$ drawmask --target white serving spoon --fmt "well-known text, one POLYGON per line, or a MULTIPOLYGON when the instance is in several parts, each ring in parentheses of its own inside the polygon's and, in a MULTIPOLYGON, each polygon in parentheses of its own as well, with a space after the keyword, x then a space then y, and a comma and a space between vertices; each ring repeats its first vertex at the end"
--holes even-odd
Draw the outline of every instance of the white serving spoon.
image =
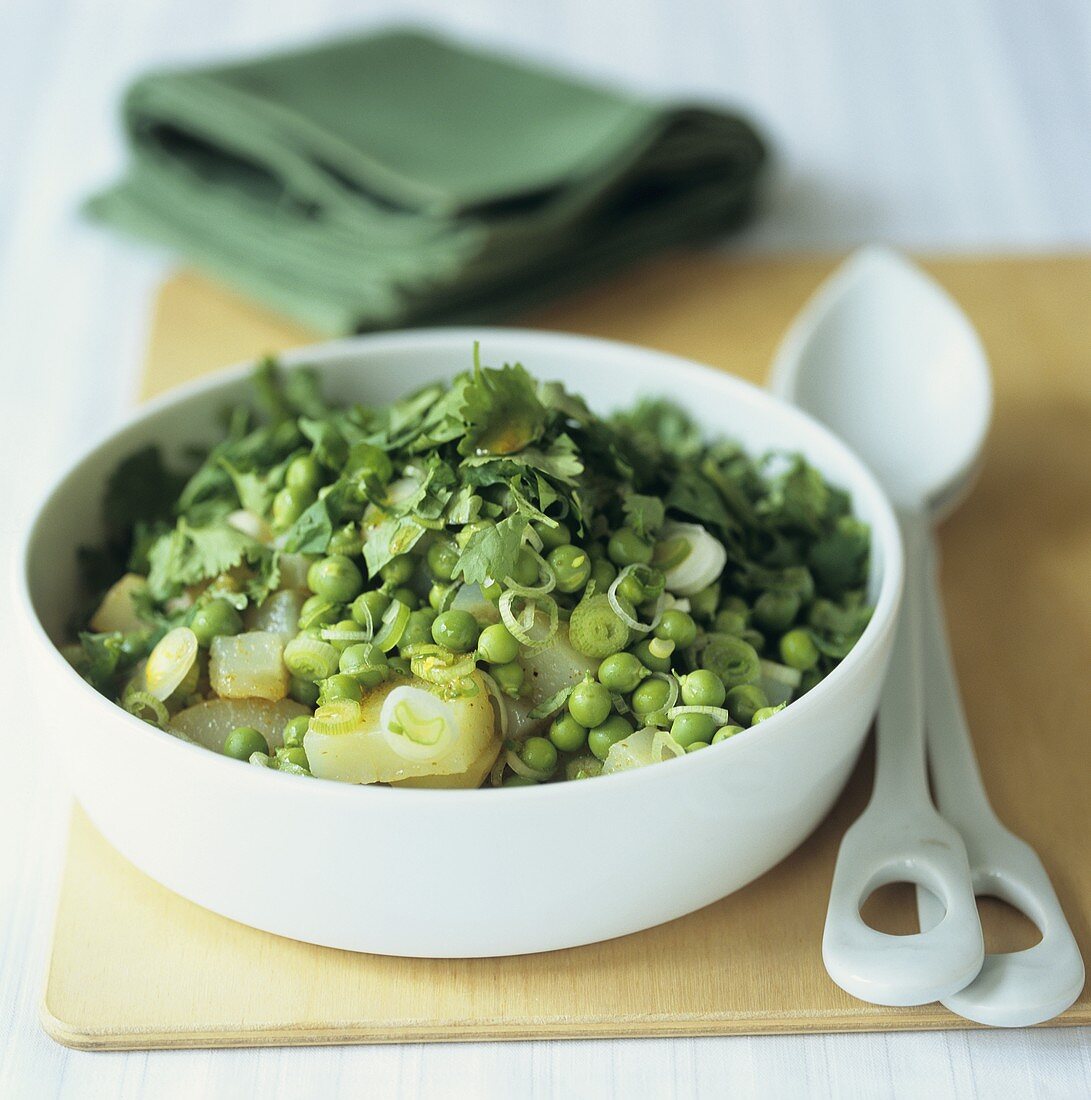
POLYGON ((971 324, 943 290, 899 254, 872 247, 856 253, 818 292, 790 329, 775 358, 771 381, 774 390, 831 425, 869 462, 900 509, 907 552, 907 585, 891 672, 880 705, 875 792, 865 812, 847 833, 839 854, 823 942, 824 959, 834 981, 858 997, 886 1004, 911 1004, 939 998, 949 1009, 979 1023, 1021 1027, 1049 1019, 1071 1005, 1084 985, 1084 964, 1048 877, 1034 851, 1000 824, 984 792, 959 697, 937 586, 932 519, 953 507, 971 482, 990 419, 991 387, 985 355, 971 324), (1042 941, 1028 950, 984 957, 973 893, 997 896, 1024 912, 1040 928, 1042 941), (916 882, 921 933, 901 938, 868 929, 859 914, 860 905, 878 885, 905 879, 916 882), (922 710, 928 726, 927 743, 940 819, 929 798, 923 769, 922 710))

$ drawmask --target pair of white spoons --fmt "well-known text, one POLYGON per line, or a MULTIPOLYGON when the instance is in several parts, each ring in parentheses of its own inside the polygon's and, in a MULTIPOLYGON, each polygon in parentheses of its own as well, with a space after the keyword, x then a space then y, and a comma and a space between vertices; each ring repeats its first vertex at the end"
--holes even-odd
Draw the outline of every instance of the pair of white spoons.
POLYGON ((1034 850, 1004 827, 989 804, 974 755, 955 679, 937 583, 937 555, 931 524, 957 502, 974 476, 990 418, 993 397, 987 361, 979 339, 963 312, 937 284, 898 253, 871 247, 858 252, 829 279, 796 319, 774 359, 771 388, 833 428, 871 466, 899 511, 906 548, 906 586, 893 654, 878 713, 875 786, 868 808, 846 833, 837 860, 823 940, 823 960, 834 982, 858 998, 890 1006, 937 1002, 972 1021, 997 1026, 1026 1026, 1055 1017, 1073 1003, 1084 985, 1084 963, 1047 874, 1034 850), (995 895, 1027 915, 1041 931, 1042 941, 1025 951, 986 955, 975 896, 995 895), (880 886, 901 880, 916 883, 920 933, 894 937, 869 928, 859 912, 864 901, 880 886), (935 804, 927 786, 926 743, 935 804))

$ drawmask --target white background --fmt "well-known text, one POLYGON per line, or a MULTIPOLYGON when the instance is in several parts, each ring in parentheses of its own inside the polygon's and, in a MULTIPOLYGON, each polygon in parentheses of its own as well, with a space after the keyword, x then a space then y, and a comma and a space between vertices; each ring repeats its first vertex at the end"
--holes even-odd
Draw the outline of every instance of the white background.
MULTIPOLYGON (((734 246, 752 250, 839 249, 874 238, 931 250, 1075 249, 1091 246, 1091 7, 1083 0, 857 0, 556 0, 474 0, 389 3, 374 0, 0 0, 0 515, 6 567, 11 540, 49 477, 130 408, 148 317, 148 299, 165 260, 82 226, 74 212, 81 195, 116 172, 121 160, 113 109, 125 81, 145 66, 260 48, 395 19, 432 19, 461 34, 669 95, 698 94, 745 107, 772 138, 780 161, 764 220, 734 246)), ((1074 1096, 1091 1094, 1091 1035, 1086 1031, 998 1032, 92 1055, 67 1051, 44 1037, 36 1017, 66 820, 65 787, 25 717, 6 583, 0 605, 0 755, 0 1097, 437 1095, 526 1097, 782 1095, 1074 1096)))

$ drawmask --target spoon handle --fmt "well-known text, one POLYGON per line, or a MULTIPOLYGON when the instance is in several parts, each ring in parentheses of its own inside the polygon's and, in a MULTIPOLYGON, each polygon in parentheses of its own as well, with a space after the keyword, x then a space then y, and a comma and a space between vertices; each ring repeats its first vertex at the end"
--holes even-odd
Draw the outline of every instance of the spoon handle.
MULTIPOLYGON (((961 833, 967 849, 975 893, 998 897, 1023 912, 1037 925, 1043 937, 1037 945, 1023 951, 987 955, 980 973, 967 987, 942 999, 947 1008, 975 1022, 997 1026, 1027 1026, 1048 1020, 1066 1010, 1077 998, 1084 984, 1084 963, 1048 875, 1034 850, 1004 827, 990 805, 977 764, 957 684, 936 576, 937 553, 934 538, 929 537, 926 546, 930 567, 922 595, 924 602, 927 743, 938 809, 961 833)), ((927 892, 917 889, 921 928, 930 928, 941 916, 938 900, 927 892)))
POLYGON ((881 697, 876 734, 877 753, 875 789, 866 810, 843 837, 835 869, 823 938, 823 960, 836 984, 860 999, 888 1005, 921 1004, 941 999, 970 983, 981 967, 984 948, 965 848, 959 834, 935 810, 926 787, 921 619, 924 604, 919 595, 926 576, 926 520, 916 514, 903 516, 903 534, 906 544, 906 593, 896 632, 891 666, 881 697), (869 927, 859 909, 877 887, 899 881, 912 881, 941 899, 943 916, 924 932, 894 937, 869 927))

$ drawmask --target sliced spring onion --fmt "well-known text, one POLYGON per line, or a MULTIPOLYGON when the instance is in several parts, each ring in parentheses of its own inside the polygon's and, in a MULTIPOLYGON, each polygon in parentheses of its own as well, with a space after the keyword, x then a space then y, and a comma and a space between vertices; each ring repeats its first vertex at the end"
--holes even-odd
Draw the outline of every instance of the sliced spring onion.
POLYGON ((371 641, 372 633, 365 629, 357 630, 340 629, 335 627, 326 627, 321 630, 322 639, 329 642, 338 642, 353 643, 371 641))
POLYGON ((679 563, 665 570, 666 586, 673 593, 684 596, 694 595, 718 579, 727 561, 726 547, 701 525, 669 521, 662 529, 662 540, 684 539, 689 545, 689 551, 679 563))
POLYGON ((499 725, 499 732, 501 739, 506 739, 508 735, 509 724, 509 713, 499 686, 489 672, 479 669, 478 674, 485 686, 486 690, 493 700, 493 709, 499 725))
POLYGON ((382 617, 381 626, 374 639, 374 644, 384 652, 388 652, 396 646, 403 635, 409 620, 411 612, 409 606, 398 600, 392 600, 382 617))
POLYGON ((685 755, 685 750, 667 730, 657 730, 653 738, 653 754, 664 760, 670 757, 675 757, 685 755))
POLYGON ((354 700, 336 700, 318 707, 310 722, 310 728, 319 734, 334 735, 348 733, 357 727, 360 721, 361 711, 360 704, 354 700))
POLYGON ((332 675, 337 671, 339 654, 335 647, 328 642, 305 636, 298 636, 288 642, 284 649, 282 658, 286 667, 294 675, 313 682, 320 680, 332 675))
POLYGON ((476 667, 474 654, 456 655, 439 647, 435 647, 435 651, 412 656, 410 662, 413 675, 427 682, 439 685, 449 685, 472 675, 476 667))
POLYGON ((557 631, 559 622, 559 611, 556 601, 548 594, 541 594, 532 598, 521 595, 513 590, 507 590, 500 596, 499 608, 502 621, 515 638, 523 645, 533 650, 544 647, 552 640, 557 631), (531 632, 536 630, 538 612, 547 615, 548 623, 544 636, 534 637, 531 632), (517 616, 513 605, 517 599, 526 600, 523 607, 517 616))
POLYGON ((404 759, 418 761, 443 759, 457 744, 457 727, 456 716, 450 705, 431 691, 402 684, 393 689, 384 700, 379 719, 386 742, 393 751, 404 759))
POLYGON ((135 690, 126 693, 123 699, 124 709, 134 716, 160 728, 164 728, 169 719, 169 712, 163 702, 147 691, 135 690))
POLYGON ((649 651, 651 655, 661 660, 668 658, 672 655, 676 647, 676 643, 672 640, 668 639, 664 639, 656 637, 650 640, 648 644, 649 651))
POLYGON ((710 716, 720 725, 729 724, 731 720, 728 711, 721 707, 686 705, 684 706, 674 706, 667 710, 667 717, 672 720, 685 713, 697 713, 710 716))
POLYGON ((573 689, 573 685, 569 685, 555 693, 534 707, 527 715, 527 719, 534 720, 544 718, 561 709, 565 704, 573 689))
POLYGON ((632 630, 644 634, 650 632, 657 626, 661 616, 663 603, 662 598, 658 601, 652 622, 645 624, 633 617, 625 608, 620 601, 617 594, 620 584, 628 577, 641 571, 648 572, 648 567, 637 562, 626 566, 620 571, 608 588, 607 595, 610 605, 616 616, 632 630))
POLYGON ((546 595, 554 589, 556 584, 556 577, 555 572, 537 550, 531 549, 530 552, 538 564, 540 584, 536 586, 528 586, 520 584, 510 577, 505 578, 503 584, 507 590, 523 597, 536 598, 546 595))
POLYGON ((171 696, 191 672, 197 659, 198 647, 196 635, 187 627, 177 627, 169 632, 158 642, 149 655, 145 668, 145 685, 148 692, 158 700, 164 701, 171 696))
POLYGON ((798 688, 802 680, 802 671, 767 659, 762 659, 760 663, 762 679, 772 681, 786 686, 793 689, 798 688))
POLYGON ((549 779, 552 773, 546 773, 532 768, 523 761, 516 751, 506 747, 503 757, 508 767, 519 776, 532 779, 540 782, 549 779))

